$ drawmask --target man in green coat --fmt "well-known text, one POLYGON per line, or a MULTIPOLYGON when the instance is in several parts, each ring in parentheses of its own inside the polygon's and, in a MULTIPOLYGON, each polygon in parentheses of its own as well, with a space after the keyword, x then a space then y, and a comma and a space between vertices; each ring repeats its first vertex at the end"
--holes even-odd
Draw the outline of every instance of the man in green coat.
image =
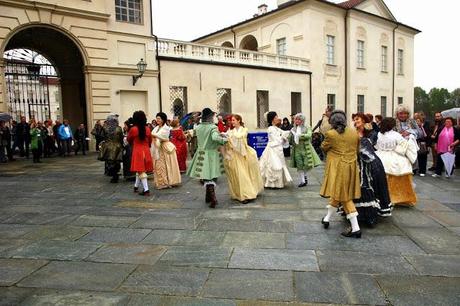
POLYGON ((292 147, 291 154, 291 162, 290 166, 298 170, 299 178, 299 189, 308 185, 307 171, 321 164, 321 161, 311 143, 312 135, 312 129, 304 124, 306 119, 303 114, 299 113, 294 116, 294 123, 289 137, 289 141, 292 147))
POLYGON ((215 112, 208 108, 202 110, 201 123, 195 128, 194 132, 197 137, 198 146, 197 150, 187 171, 188 176, 199 179, 203 181, 206 189, 206 203, 210 203, 210 208, 215 208, 217 204, 217 199, 215 193, 215 180, 224 173, 224 168, 222 158, 222 156, 218 150, 218 148, 227 142, 227 138, 220 134, 214 121, 215 112))

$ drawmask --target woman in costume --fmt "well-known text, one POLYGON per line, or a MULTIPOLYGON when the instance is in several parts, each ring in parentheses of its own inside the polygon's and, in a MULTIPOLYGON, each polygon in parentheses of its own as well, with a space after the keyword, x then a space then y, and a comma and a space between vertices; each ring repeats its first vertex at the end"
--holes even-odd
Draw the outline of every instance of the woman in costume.
POLYGON ((215 193, 216 179, 224 173, 224 166, 222 162, 222 157, 218 150, 219 147, 225 144, 228 140, 220 134, 214 121, 215 112, 208 108, 204 108, 202 112, 201 124, 196 127, 195 132, 197 139, 197 150, 187 170, 187 175, 193 178, 200 179, 203 183, 206 189, 205 203, 208 203, 210 208, 215 208, 218 203, 217 198, 215 193))
POLYGON ((150 151, 150 147, 152 142, 152 138, 150 129, 147 125, 147 121, 145 113, 142 111, 138 111, 133 113, 133 127, 129 130, 127 138, 128 143, 132 146, 131 172, 136 172, 136 178, 134 186, 134 192, 138 192, 141 182, 143 186, 143 191, 138 194, 142 196, 148 196, 150 195, 147 178, 147 173, 153 171, 153 163, 150 151))
POLYGON ((233 115, 231 120, 234 128, 228 131, 228 142, 226 145, 226 153, 229 158, 223 159, 229 185, 230 194, 232 198, 245 204, 257 198, 257 196, 263 189, 263 183, 258 165, 257 152, 247 144, 248 129, 244 127, 241 116, 237 115, 233 115))
POLYGON ((187 144, 186 137, 185 135, 178 119, 174 119, 171 123, 171 142, 175 145, 179 167, 181 173, 185 173, 186 171, 187 149, 187 144))
POLYGON ((135 173, 131 172, 132 146, 128 143, 127 138, 129 131, 133 126, 133 120, 134 119, 130 118, 128 120, 124 122, 123 133, 124 136, 123 141, 123 176, 125 180, 134 180, 135 178, 135 173))
POLYGON ((288 141, 287 139, 289 131, 285 132, 280 129, 277 125, 281 125, 281 121, 278 117, 276 112, 268 112, 266 116, 269 127, 268 130, 268 142, 259 162, 260 170, 265 188, 282 189, 288 183, 292 182, 292 178, 287 167, 282 148, 288 146, 288 141))
POLYGON ((176 148, 170 140, 170 128, 167 124, 167 114, 161 112, 156 115, 157 126, 152 130, 153 146, 153 152, 155 163, 154 184, 157 189, 163 189, 173 187, 181 184, 181 178, 178 161, 177 159, 176 148))
POLYGON ((117 183, 119 179, 119 172, 121 169, 121 163, 123 159, 123 133, 122 129, 119 125, 118 115, 109 115, 105 121, 103 126, 104 144, 102 147, 102 152, 100 152, 102 158, 105 162, 105 175, 112 177, 110 183, 117 183))
POLYGON ((291 145, 291 162, 290 166, 297 169, 299 177, 299 188, 304 187, 308 185, 307 171, 321 164, 321 161, 311 143, 312 135, 312 128, 305 126, 305 116, 300 113, 294 116, 294 124, 291 130, 290 129, 289 141, 291 145))
POLYGON ((370 119, 363 113, 357 113, 352 116, 354 124, 360 138, 359 158, 358 159, 360 172, 361 190, 361 197, 354 202, 358 212, 358 221, 366 223, 371 226, 375 225, 378 220, 378 216, 386 217, 391 215, 392 206, 389 194, 385 170, 381 161, 375 152, 374 147, 375 143, 373 140, 377 138, 377 134, 370 123, 370 119))
POLYGON ((382 120, 377 142, 376 147, 377 151, 376 154, 382 162, 386 173, 391 202, 395 205, 415 206, 417 200, 412 181, 413 174, 412 165, 416 160, 418 148, 414 141, 406 140, 403 135, 395 131, 396 119, 389 117, 382 120))
POLYGON ((346 126, 347 122, 345 112, 338 110, 334 110, 329 118, 329 122, 332 128, 325 133, 325 138, 321 147, 327 154, 324 178, 320 193, 322 197, 329 198, 329 204, 327 207, 327 214, 322 220, 322 224, 326 230, 329 226, 331 217, 340 206, 346 212, 346 218, 351 222, 351 229, 342 232, 343 236, 348 237, 361 238, 361 233, 357 218, 358 214, 353 200, 361 197, 359 171, 357 162, 357 158, 359 146, 359 138, 356 132, 346 126))

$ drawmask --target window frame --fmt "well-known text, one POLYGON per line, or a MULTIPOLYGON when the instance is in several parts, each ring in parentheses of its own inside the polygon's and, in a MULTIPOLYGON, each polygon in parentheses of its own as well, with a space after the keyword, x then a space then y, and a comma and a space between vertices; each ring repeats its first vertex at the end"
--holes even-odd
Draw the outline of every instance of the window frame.
POLYGON ((397 69, 398 75, 404 75, 404 49, 398 49, 397 52, 397 69))
POLYGON ((365 95, 357 95, 357 112, 361 112, 364 113, 365 111, 365 95), (362 103, 360 103, 361 101, 360 102, 361 98, 360 100, 361 96, 362 98, 362 103))
POLYGON ((381 48, 381 72, 388 72, 388 47, 384 45, 382 45, 381 48))
POLYGON ((388 100, 387 96, 381 96, 380 109, 381 115, 384 117, 386 117, 387 109, 388 100))
POLYGON ((336 108, 336 94, 334 93, 328 93, 327 96, 327 107, 332 107, 332 110, 335 110, 336 108), (332 99, 332 104, 331 102, 332 99))
POLYGON ((326 61, 328 65, 335 65, 335 36, 333 35, 326 35, 326 61))
POLYGON ((357 40, 357 68, 360 69, 365 69, 365 41, 363 40, 357 40))
POLYGON ((286 37, 281 37, 283 38, 276 39, 276 48, 277 55, 282 56, 286 56, 287 54, 287 41, 286 37), (280 48, 283 47, 283 49, 280 48), (283 52, 280 52, 281 51, 283 52))
POLYGON ((144 23, 144 19, 143 0, 115 0, 114 2, 115 10, 115 18, 116 22, 120 22, 139 25, 143 25, 144 23), (130 21, 130 13, 135 14, 132 16, 134 21, 130 21), (138 11, 138 15, 139 21, 135 20, 136 15, 135 15, 138 11), (119 10, 125 10, 124 14, 119 13, 118 9, 119 10), (134 7, 137 3, 137 1, 138 1, 139 7, 138 9, 134 7), (120 5, 123 1, 126 5, 124 6, 120 5), (130 8, 130 4, 134 5, 130 8), (122 19, 124 15, 126 19, 122 19))

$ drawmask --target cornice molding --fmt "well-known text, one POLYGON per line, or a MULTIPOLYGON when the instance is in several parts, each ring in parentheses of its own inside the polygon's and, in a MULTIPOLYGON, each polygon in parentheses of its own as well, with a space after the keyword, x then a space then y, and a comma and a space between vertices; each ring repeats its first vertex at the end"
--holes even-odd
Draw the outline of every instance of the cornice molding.
POLYGON ((73 8, 56 5, 49 4, 37 1, 22 1, 20 2, 16 0, 0 0, 0 5, 4 5, 14 7, 30 9, 35 10, 40 10, 40 9, 54 12, 69 16, 83 17, 85 18, 103 21, 106 21, 110 18, 111 14, 89 11, 73 8))
MULTIPOLYGON (((84 71, 85 73, 96 74, 101 74, 118 75, 129 76, 135 75, 139 74, 137 68, 112 67, 98 66, 86 66, 84 67, 84 71)), ((150 77, 157 77, 159 73, 158 70, 146 70, 143 76, 150 77)))

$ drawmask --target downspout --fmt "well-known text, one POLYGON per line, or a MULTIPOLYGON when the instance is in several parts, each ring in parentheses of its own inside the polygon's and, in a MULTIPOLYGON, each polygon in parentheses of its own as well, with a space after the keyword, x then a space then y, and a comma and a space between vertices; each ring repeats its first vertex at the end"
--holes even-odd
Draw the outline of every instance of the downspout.
POLYGON ((156 58, 158 65, 158 77, 159 97, 159 111, 162 112, 162 96, 161 77, 161 68, 158 50, 158 36, 155 35, 153 31, 153 25, 152 0, 150 0, 150 18, 151 34, 154 38, 155 42, 155 46, 156 58))
POLYGON ((233 34, 233 44, 235 49, 237 49, 236 42, 236 33, 232 27, 231 29, 230 29, 233 34))
POLYGON ((393 61, 392 82, 392 110, 391 112, 392 116, 395 110, 395 70, 396 64, 395 57, 396 59, 395 52, 396 51, 395 44, 395 32, 397 28, 398 30, 399 24, 397 24, 395 28, 393 30, 393 53, 392 57, 393 61))
POLYGON ((347 9, 344 21, 345 35, 345 61, 344 65, 345 69, 345 103, 344 110, 345 114, 347 114, 348 108, 348 26, 349 10, 347 9))
POLYGON ((309 76, 309 92, 310 108, 310 127, 312 127, 312 115, 313 117, 312 110, 313 105, 312 98, 312 73, 310 73, 309 76))

